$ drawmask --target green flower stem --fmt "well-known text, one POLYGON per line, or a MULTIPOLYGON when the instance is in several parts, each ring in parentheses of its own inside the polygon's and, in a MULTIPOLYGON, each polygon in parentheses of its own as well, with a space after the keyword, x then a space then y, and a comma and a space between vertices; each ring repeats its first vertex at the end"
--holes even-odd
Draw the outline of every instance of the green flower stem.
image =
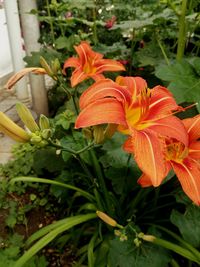
POLYGON ((95 262, 94 250, 96 243, 96 241, 98 236, 98 232, 99 231, 95 232, 90 241, 88 245, 88 267, 94 267, 95 265, 94 266, 95 262))
POLYGON ((177 56, 176 57, 177 61, 180 61, 183 57, 185 48, 186 38, 186 21, 185 19, 187 7, 187 0, 182 0, 181 13, 179 19, 179 24, 178 22, 179 27, 178 42, 177 52, 177 56))
POLYGON ((111 205, 109 199, 109 195, 104 179, 102 171, 100 165, 98 161, 94 150, 91 150, 89 151, 94 168, 95 169, 99 184, 100 187, 105 199, 106 208, 106 212, 110 215, 114 214, 113 213, 111 209, 111 205))
POLYGON ((20 176, 22 177, 17 177, 12 179, 10 182, 10 183, 14 183, 18 181, 29 182, 35 182, 42 183, 51 184, 67 188, 78 192, 83 196, 92 202, 94 202, 94 196, 87 192, 77 187, 67 184, 66 184, 56 181, 44 178, 30 177, 26 177, 20 176))
POLYGON ((77 151, 73 150, 74 149, 64 147, 56 144, 52 142, 49 143, 54 147, 63 151, 69 152, 70 153, 76 156, 77 155, 78 155, 92 148, 93 146, 94 148, 94 142, 93 142, 89 144, 83 148, 77 151))
POLYGON ((170 63, 169 60, 163 46, 160 41, 158 37, 157 40, 157 41, 160 48, 164 57, 166 63, 169 67, 170 63))
POLYGON ((94 184, 94 178, 90 171, 85 163, 81 158, 80 155, 77 155, 76 158, 79 162, 86 175, 90 178, 91 184, 94 184))
POLYGON ((157 228, 162 230, 171 236, 178 241, 186 248, 190 250, 198 259, 200 262, 200 252, 190 244, 184 240, 176 234, 169 230, 164 227, 157 225, 153 225, 157 228))
POLYGON ((50 28, 52 40, 53 42, 53 44, 55 44, 55 40, 54 29, 53 25, 52 20, 50 9, 49 4, 49 0, 46 0, 47 14, 48 12, 49 20, 50 28))
POLYGON ((97 189, 95 187, 94 190, 94 194, 96 201, 98 209, 99 210, 103 210, 106 208, 104 208, 102 203, 101 202, 101 198, 97 189))
POLYGON ((79 113, 79 108, 76 101, 77 101, 77 91, 78 90, 74 89, 74 94, 71 95, 72 97, 73 102, 75 111, 76 111, 76 115, 80 114, 79 113))
POLYGON ((161 246, 167 249, 171 250, 180 255, 186 258, 199 264, 200 264, 200 262, 198 258, 190 251, 178 245, 160 238, 154 237, 156 236, 149 235, 145 235, 141 233, 137 236, 148 242, 150 242, 157 245, 161 246))
POLYGON ((92 213, 90 214, 83 215, 79 215, 72 217, 68 218, 68 220, 69 221, 65 222, 56 228, 51 231, 34 244, 31 248, 24 253, 13 265, 13 267, 21 267, 33 256, 39 251, 43 248, 60 234, 65 231, 77 225, 85 222, 92 219, 96 218, 96 214, 92 213))
POLYGON ((172 267, 180 267, 178 263, 173 259, 172 259, 170 263, 172 267))
MULTIPOLYGON (((93 28, 92 26, 93 32, 93 40, 95 45, 97 45, 98 41, 97 31, 96 20, 96 7, 94 7, 92 11, 93 13, 93 28)), ((96 1, 94 0, 94 4, 96 4, 96 1)))

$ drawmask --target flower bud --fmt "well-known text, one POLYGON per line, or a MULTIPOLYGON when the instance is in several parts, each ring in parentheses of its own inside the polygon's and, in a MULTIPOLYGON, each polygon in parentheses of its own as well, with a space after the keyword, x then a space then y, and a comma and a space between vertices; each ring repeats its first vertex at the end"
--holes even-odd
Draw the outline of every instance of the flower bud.
POLYGON ((116 227, 118 225, 116 221, 103 212, 99 211, 96 211, 97 216, 106 223, 113 227, 116 227))
POLYGON ((49 119, 45 116, 46 115, 41 114, 39 120, 39 125, 41 130, 49 129, 50 127, 49 119))
POLYGON ((47 139, 51 137, 52 133, 51 129, 44 129, 41 133, 42 138, 47 139))
POLYGON ((50 77, 53 77, 54 75, 54 74, 51 68, 47 62, 44 58, 44 57, 41 56, 40 59, 40 63, 41 65, 45 70, 50 77))
POLYGON ((33 117, 32 113, 30 111, 26 106, 25 104, 21 103, 16 103, 16 109, 19 116, 22 121, 25 125, 31 132, 35 132, 39 130, 39 128, 33 117))
POLYGON ((103 143, 104 139, 105 139, 104 136, 104 129, 102 125, 97 125, 93 126, 93 133, 94 141, 96 144, 100 144, 103 143))

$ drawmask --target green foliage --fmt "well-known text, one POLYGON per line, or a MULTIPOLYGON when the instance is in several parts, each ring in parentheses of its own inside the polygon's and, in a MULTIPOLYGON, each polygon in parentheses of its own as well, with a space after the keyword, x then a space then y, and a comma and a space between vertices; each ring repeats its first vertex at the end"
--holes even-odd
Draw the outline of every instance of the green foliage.
POLYGON ((169 82, 168 88, 169 88, 174 95, 178 103, 189 102, 195 103, 198 102, 198 110, 200 110, 200 93, 198 89, 199 87, 200 81, 199 68, 200 62, 200 58, 195 58, 189 61, 187 60, 182 60, 181 62, 177 62, 172 65, 168 66, 161 66, 157 68, 156 73, 155 73, 157 77, 165 81, 169 82))
POLYGON ((173 210, 171 216, 171 222, 178 227, 179 230, 185 241, 186 241, 196 248, 199 248, 200 246, 200 232, 199 234, 200 228, 200 208, 193 205, 189 204, 191 205, 188 205, 184 213, 182 213, 176 210, 173 210))
MULTIPOLYGON (((27 227, 26 215, 35 208, 43 207, 46 213, 51 215, 56 221, 45 226, 29 237, 25 247, 23 240, 13 234, 14 243, 10 238, 0 254, 0 267, 2 262, 9 267, 44 267, 49 266, 44 256, 34 256, 48 244, 57 247, 56 252, 63 254, 68 241, 74 248, 76 266, 115 267, 166 267, 180 265, 197 267, 194 262, 199 262, 199 253, 194 247, 200 248, 199 231, 199 208, 189 205, 190 201, 179 201, 174 173, 170 173, 164 183, 158 188, 142 188, 136 183, 141 174, 132 155, 125 152, 122 147, 125 139, 119 132, 101 145, 95 145, 92 140, 92 127, 88 129, 88 136, 73 128, 79 111, 78 98, 93 81, 88 79, 85 84, 74 88, 70 88, 70 78, 73 68, 65 70, 67 75, 63 75, 63 62, 75 54, 74 46, 85 40, 89 42, 97 52, 104 54, 104 58, 122 60, 127 69, 121 75, 149 77, 148 86, 153 87, 158 80, 169 87, 179 103, 200 102, 199 85, 200 74, 198 4, 194 1, 188 1, 187 11, 183 22, 187 24, 184 39, 180 40, 179 29, 180 28, 181 0, 172 1, 142 0, 128 1, 94 0, 54 0, 38 1, 39 9, 30 12, 38 17, 40 24, 42 49, 24 58, 28 67, 43 67, 54 81, 54 86, 48 93, 51 118, 50 125, 52 134, 45 149, 27 144, 16 147, 14 151, 14 160, 0 167, 0 175, 12 181, 9 185, 5 179, 0 184, 0 207, 6 211, 5 222, 7 228, 12 231, 20 223, 27 227), (148 226, 155 223, 173 230, 168 241, 155 230, 155 236, 149 235, 146 241, 139 237, 139 227, 145 232, 149 232, 148 226), (93 212, 97 209, 104 212, 116 220, 115 238, 111 226, 104 226, 109 220, 102 222, 93 212), (176 61, 177 44, 183 41, 184 59, 176 61), (19 194, 24 193, 25 203, 20 202, 13 192, 19 194), (30 193, 24 183, 31 183, 30 193), (154 237, 163 244, 153 244, 154 237), (179 212, 183 207, 187 207, 185 213, 179 212), (137 231, 131 227, 139 224, 137 231), (113 25, 108 24, 113 17, 113 25), (179 237, 180 232, 184 240, 179 237)), ((105 76, 114 80, 118 73, 106 74, 105 76)))
MULTIPOLYGON (((3 248, 1 248, 0 253, 0 267, 6 267, 4 266, 12 267, 20 255, 21 248, 23 247, 23 236, 22 236, 18 234, 13 234, 6 240, 1 240, 1 246, 3 243, 3 248)), ((47 267, 48 265, 48 263, 44 256, 35 256, 28 262, 23 266, 26 267, 47 267)))
POLYGON ((167 251, 161 248, 151 244, 145 244, 141 243, 141 244, 137 246, 137 239, 133 239, 133 235, 128 235, 124 240, 120 237, 116 237, 116 238, 110 241, 110 248, 108 258, 109 256, 109 266, 114 267, 127 267, 134 266, 141 267, 145 266, 158 267, 162 266, 163 267, 167 267, 170 260, 170 257, 167 251))
POLYGON ((34 174, 32 167, 33 167, 33 157, 35 150, 36 152, 36 147, 35 147, 28 143, 24 144, 18 144, 13 147, 13 155, 14 159, 3 165, 1 163, 0 168, 0 176, 3 177, 7 177, 11 178, 22 175, 28 175, 29 173, 34 174))

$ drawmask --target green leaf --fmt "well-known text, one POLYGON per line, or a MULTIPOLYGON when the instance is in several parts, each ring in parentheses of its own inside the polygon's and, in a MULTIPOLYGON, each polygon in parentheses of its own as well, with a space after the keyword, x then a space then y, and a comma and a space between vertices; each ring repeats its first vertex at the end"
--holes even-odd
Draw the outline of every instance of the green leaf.
POLYGON ((34 156, 34 162, 33 167, 37 174, 42 175, 47 171, 51 173, 59 172, 65 167, 65 163, 60 155, 56 155, 56 150, 53 148, 49 148, 51 149, 42 149, 37 151, 34 156))
POLYGON ((183 239, 195 247, 200 247, 200 208, 191 204, 192 205, 188 205, 184 214, 183 214, 178 211, 174 210, 172 211, 170 219, 172 223, 178 227, 180 232, 183 237, 183 239))
POLYGON ((169 82, 168 88, 174 95, 178 103, 187 102, 194 102, 194 103, 198 102, 198 108, 200 111, 200 92, 199 88, 200 84, 200 77, 197 73, 194 68, 188 61, 184 60, 180 61, 182 62, 178 62, 173 65, 167 66, 161 66, 156 69, 156 76, 161 79, 169 82))
POLYGON ((113 137, 106 142, 105 143, 102 148, 105 152, 106 151, 105 155, 101 156, 99 160, 104 165, 102 166, 107 167, 111 166, 119 168, 125 166, 127 166, 128 158, 129 158, 129 154, 124 151, 123 151, 122 147, 121 147, 124 142, 126 137, 120 134, 116 133, 113 137))
POLYGON ((109 244, 108 240, 104 239, 95 251, 95 267, 105 267, 107 264, 109 248, 109 244))
POLYGON ((68 218, 68 221, 58 227, 47 234, 38 241, 28 250, 23 254, 23 256, 18 259, 13 266, 14 267, 21 267, 33 256, 40 250, 54 239, 60 234, 69 229, 77 225, 92 219, 96 218, 96 214, 92 213, 90 214, 83 215, 79 215, 72 217, 68 218))
POLYGON ((139 247, 134 246, 133 240, 128 239, 128 240, 121 241, 119 240, 121 239, 117 238, 110 242, 109 262, 109 266, 112 267, 128 267, 132 266, 143 267, 167 267, 169 262, 170 258, 166 250, 151 244, 146 244, 142 243, 139 247))

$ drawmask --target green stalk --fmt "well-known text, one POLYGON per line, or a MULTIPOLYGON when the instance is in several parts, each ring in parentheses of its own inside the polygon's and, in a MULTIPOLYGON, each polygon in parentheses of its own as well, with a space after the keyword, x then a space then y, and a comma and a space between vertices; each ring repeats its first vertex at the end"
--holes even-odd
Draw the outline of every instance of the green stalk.
POLYGON ((98 234, 98 232, 95 232, 88 245, 88 267, 94 267, 95 259, 94 252, 95 242, 97 238, 98 234))
POLYGON ((74 149, 64 147, 56 144, 56 143, 51 142, 50 144, 54 147, 63 151, 66 151, 74 155, 78 155, 90 149, 94 146, 94 142, 93 142, 89 144, 83 148, 77 151, 73 150, 74 149))
POLYGON ((163 46, 160 41, 158 37, 157 40, 159 46, 161 50, 167 65, 169 66, 170 64, 169 60, 167 56, 163 46))
POLYGON ((170 263, 172 267, 180 267, 178 263, 173 259, 172 259, 170 263))
POLYGON ((13 265, 13 267, 22 267, 28 260, 49 243, 54 239, 60 234, 65 231, 77 225, 92 219, 96 218, 96 214, 92 213, 91 214, 83 215, 79 215, 69 218, 67 222, 64 223, 58 227, 47 234, 33 245, 30 249, 25 252, 13 265))
POLYGON ((187 7, 187 0, 182 0, 181 13, 179 19, 178 25, 179 25, 178 43, 177 51, 177 55, 176 57, 177 61, 180 61, 183 57, 185 48, 186 38, 186 21, 185 19, 187 7))
POLYGON ((157 228, 162 230, 168 234, 181 243, 184 247, 188 249, 200 260, 200 252, 190 244, 184 240, 176 234, 169 230, 164 227, 157 225, 153 225, 157 228))
POLYGON ((79 188, 68 184, 64 184, 64 183, 48 179, 44 178, 30 177, 26 177, 20 176, 22 177, 17 177, 12 179, 10 182, 10 183, 14 183, 18 181, 29 182, 35 182, 42 183, 51 184, 67 188, 78 192, 83 196, 92 202, 95 200, 93 196, 87 192, 79 188))
MULTIPOLYGON (((97 45, 98 41, 97 31, 96 22, 96 7, 94 7, 92 11, 93 13, 93 28, 92 26, 93 30, 93 40, 95 45, 97 45)), ((96 1, 94 0, 94 4, 96 4, 96 1)))
POLYGON ((53 43, 54 46, 55 43, 55 39, 54 30, 54 26, 53 26, 51 14, 49 4, 49 0, 46 0, 47 12, 49 17, 49 21, 51 34, 52 39, 53 43))
POLYGON ((198 258, 190 251, 178 245, 160 238, 154 237, 156 236, 149 235, 145 235, 141 233, 138 236, 142 238, 144 240, 163 247, 167 249, 171 250, 180 255, 186 258, 199 264, 200 264, 200 262, 198 258))
POLYGON ((110 215, 114 214, 113 213, 111 210, 111 205, 109 199, 109 195, 104 179, 102 171, 98 160, 97 159, 96 155, 94 150, 91 149, 89 152, 91 157, 94 168, 95 169, 99 184, 100 187, 105 199, 106 208, 106 212, 110 215))

